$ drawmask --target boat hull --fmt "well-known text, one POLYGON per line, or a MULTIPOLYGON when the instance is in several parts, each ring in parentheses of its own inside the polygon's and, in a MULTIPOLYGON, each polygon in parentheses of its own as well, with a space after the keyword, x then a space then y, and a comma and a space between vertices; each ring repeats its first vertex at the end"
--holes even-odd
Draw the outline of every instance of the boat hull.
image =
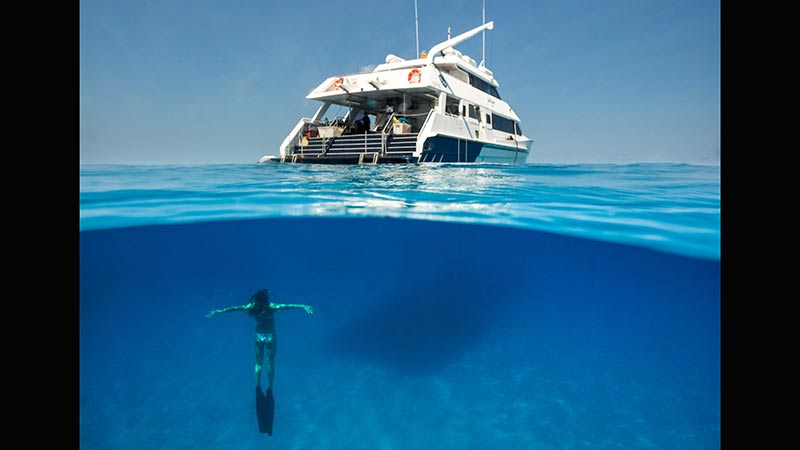
POLYGON ((526 162, 530 149, 531 141, 519 143, 512 147, 465 139, 448 136, 437 135, 426 139, 418 156, 413 152, 399 152, 383 153, 379 151, 366 151, 362 153, 308 153, 296 152, 274 161, 293 163, 318 164, 355 164, 456 163, 478 163, 521 164, 526 162))
POLYGON ((513 164, 526 162, 529 151, 528 145, 522 144, 512 147, 471 140, 460 139, 454 137, 438 135, 427 139, 423 146, 423 150, 419 158, 419 162, 475 163, 490 163, 513 164))

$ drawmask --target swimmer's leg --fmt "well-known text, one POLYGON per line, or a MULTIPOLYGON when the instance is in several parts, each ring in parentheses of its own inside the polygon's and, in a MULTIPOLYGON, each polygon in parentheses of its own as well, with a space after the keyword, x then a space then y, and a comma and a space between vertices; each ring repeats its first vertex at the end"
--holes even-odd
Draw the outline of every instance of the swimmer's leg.
POLYGON ((255 375, 256 385, 259 389, 261 386, 261 378, 262 368, 264 357, 264 342, 259 342, 256 338, 255 345, 255 356, 256 360, 255 365, 255 375))
POLYGON ((276 339, 274 335, 270 339, 266 344, 267 361, 268 383, 268 390, 272 390, 271 389, 273 385, 274 375, 274 366, 276 351, 276 339))

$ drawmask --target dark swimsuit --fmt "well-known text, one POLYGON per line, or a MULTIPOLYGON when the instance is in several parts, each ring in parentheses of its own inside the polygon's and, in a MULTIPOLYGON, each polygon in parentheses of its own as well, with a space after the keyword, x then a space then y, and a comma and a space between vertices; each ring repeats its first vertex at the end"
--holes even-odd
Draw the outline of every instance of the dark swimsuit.
MULTIPOLYGON (((265 329, 264 325, 268 325, 266 328, 274 330, 274 318, 273 311, 267 309, 261 311, 255 315, 257 322, 257 328, 265 329)), ((273 341, 274 337, 274 332, 262 332, 256 331, 255 338, 257 343, 262 344, 267 344, 273 341)))

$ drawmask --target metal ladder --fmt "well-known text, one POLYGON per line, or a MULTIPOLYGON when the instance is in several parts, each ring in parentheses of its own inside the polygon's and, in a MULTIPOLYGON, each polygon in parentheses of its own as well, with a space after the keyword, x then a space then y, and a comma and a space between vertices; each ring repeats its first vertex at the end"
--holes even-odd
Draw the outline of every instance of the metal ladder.
POLYGON ((364 164, 377 164, 379 157, 379 153, 360 153, 358 163, 359 165, 364 164), (370 158, 371 156, 371 161, 366 161, 365 163, 365 157, 370 158))

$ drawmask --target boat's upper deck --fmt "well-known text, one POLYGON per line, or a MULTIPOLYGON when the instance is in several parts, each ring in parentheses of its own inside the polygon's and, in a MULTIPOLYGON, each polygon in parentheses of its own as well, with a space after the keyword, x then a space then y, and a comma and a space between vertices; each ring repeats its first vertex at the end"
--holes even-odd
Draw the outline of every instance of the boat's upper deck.
POLYGON ((349 107, 361 107, 371 109, 380 109, 397 102, 402 98, 406 102, 413 100, 431 102, 436 102, 442 92, 456 101, 463 99, 514 120, 520 120, 508 104, 500 98, 497 88, 499 84, 488 69, 470 64, 456 51, 435 58, 431 65, 424 59, 392 61, 379 66, 371 72, 329 77, 308 94, 306 98, 349 107))
POLYGON ((434 46, 427 57, 408 60, 389 54, 385 61, 370 72, 329 77, 309 93, 306 98, 332 104, 383 112, 394 105, 427 104, 431 107, 438 101, 442 93, 446 94, 445 103, 466 101, 518 122, 519 118, 512 110, 509 104, 501 99, 497 89, 499 85, 491 70, 455 49, 453 46, 475 35, 484 28, 490 29, 492 22, 434 46))

